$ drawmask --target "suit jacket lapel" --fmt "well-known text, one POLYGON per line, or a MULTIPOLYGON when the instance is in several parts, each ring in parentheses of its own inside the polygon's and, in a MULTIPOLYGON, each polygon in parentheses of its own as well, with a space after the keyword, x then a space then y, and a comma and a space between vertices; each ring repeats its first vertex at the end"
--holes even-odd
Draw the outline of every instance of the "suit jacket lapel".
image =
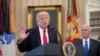
MULTIPOLYGON (((84 47, 83 48, 83 43, 82 39, 78 41, 78 47, 79 45, 81 49, 79 49, 82 55, 80 56, 85 56, 84 47)), ((77 51, 77 50, 76 49, 76 51, 77 51)))
POLYGON ((52 36, 53 38, 51 30, 48 29, 49 41, 50 42, 52 42, 52 36))
MULTIPOLYGON (((81 38, 81 42, 80 42, 83 50, 84 52, 83 40, 81 38)), ((84 53, 85 55, 85 52, 84 53)))
POLYGON ((91 50, 92 52, 93 42, 90 38, 90 43, 89 50, 89 54, 91 50))
POLYGON ((37 39, 36 40, 39 45, 41 45, 41 41, 40 37, 39 28, 36 28, 36 33, 37 31, 36 37, 37 39))

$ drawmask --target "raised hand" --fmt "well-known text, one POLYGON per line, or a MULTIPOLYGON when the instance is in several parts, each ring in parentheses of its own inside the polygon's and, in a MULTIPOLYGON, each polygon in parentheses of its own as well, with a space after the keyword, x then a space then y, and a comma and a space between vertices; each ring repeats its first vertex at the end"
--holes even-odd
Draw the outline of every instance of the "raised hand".
POLYGON ((19 29, 19 33, 20 37, 19 41, 21 42, 25 39, 27 38, 30 33, 26 33, 26 27, 25 26, 21 26, 19 29))

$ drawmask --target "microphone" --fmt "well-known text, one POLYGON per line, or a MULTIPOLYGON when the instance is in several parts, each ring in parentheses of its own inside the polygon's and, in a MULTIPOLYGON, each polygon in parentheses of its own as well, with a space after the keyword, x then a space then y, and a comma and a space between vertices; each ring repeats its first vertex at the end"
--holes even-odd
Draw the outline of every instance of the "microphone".
POLYGON ((48 25, 48 28, 52 31, 56 32, 58 36, 58 40, 60 44, 62 44, 61 41, 61 36, 57 29, 53 26, 52 25, 48 25))
POLYGON ((54 26, 48 25, 48 28, 53 31, 57 31, 56 30, 54 26))

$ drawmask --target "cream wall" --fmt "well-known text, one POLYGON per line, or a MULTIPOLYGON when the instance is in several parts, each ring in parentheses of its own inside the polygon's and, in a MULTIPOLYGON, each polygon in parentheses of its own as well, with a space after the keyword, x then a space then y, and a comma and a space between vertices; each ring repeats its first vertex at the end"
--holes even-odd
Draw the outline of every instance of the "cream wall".
MULTIPOLYGON (((14 0, 14 4, 15 8, 14 6, 15 12, 15 17, 17 29, 16 36, 16 42, 19 36, 18 34, 18 30, 20 26, 21 25, 25 25, 26 27, 26 23, 28 22, 26 22, 27 16, 27 6, 38 6, 43 5, 41 6, 46 5, 62 5, 63 9, 62 7, 63 11, 62 9, 63 15, 63 26, 64 24, 63 29, 67 29, 66 28, 66 24, 67 10, 67 0, 14 0)), ((78 18, 79 28, 79 32, 80 30, 82 25, 86 23, 85 20, 86 16, 85 18, 85 10, 86 6, 85 8, 87 0, 79 0, 80 13, 80 17, 78 18)), ((15 56, 22 56, 22 53, 19 52, 16 46, 16 51, 17 55, 15 56)), ((64 42, 66 38, 65 37, 65 32, 66 34, 65 30, 63 30, 63 39, 62 37, 63 41, 64 42)))

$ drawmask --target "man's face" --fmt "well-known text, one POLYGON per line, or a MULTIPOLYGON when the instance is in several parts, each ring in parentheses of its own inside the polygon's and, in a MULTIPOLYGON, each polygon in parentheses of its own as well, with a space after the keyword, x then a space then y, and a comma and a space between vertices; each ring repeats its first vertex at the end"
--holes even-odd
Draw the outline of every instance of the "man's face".
POLYGON ((91 32, 88 26, 83 26, 82 29, 82 34, 83 38, 87 39, 87 37, 88 39, 91 32))
POLYGON ((49 15, 45 14, 43 15, 41 15, 37 18, 39 18, 38 21, 39 26, 42 28, 46 28, 49 24, 50 18, 49 20, 49 15))

